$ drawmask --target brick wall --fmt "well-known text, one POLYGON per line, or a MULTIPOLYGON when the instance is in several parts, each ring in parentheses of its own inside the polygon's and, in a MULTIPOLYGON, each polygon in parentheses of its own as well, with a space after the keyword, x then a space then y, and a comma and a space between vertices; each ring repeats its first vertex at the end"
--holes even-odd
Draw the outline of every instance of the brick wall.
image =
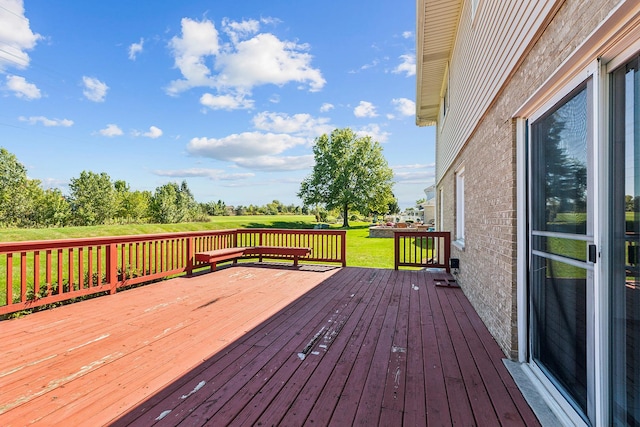
POLYGON ((444 230, 451 230, 454 238, 456 229, 455 184, 455 172, 461 167, 465 167, 465 246, 462 251, 454 245, 451 256, 460 259, 459 281, 465 293, 507 356, 516 359, 517 353, 516 244, 516 148, 515 123, 511 118, 515 112, 599 23, 620 0, 590 2, 569 0, 563 4, 504 87, 458 155, 455 161, 437 186, 444 189, 443 220, 444 230))

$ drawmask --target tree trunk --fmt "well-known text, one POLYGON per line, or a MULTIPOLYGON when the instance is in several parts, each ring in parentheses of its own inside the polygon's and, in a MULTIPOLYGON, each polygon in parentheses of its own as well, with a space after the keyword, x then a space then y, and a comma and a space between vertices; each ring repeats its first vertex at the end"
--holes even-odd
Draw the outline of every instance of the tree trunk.
POLYGON ((349 227, 348 218, 348 203, 345 203, 343 213, 343 226, 344 228, 348 228, 349 227))

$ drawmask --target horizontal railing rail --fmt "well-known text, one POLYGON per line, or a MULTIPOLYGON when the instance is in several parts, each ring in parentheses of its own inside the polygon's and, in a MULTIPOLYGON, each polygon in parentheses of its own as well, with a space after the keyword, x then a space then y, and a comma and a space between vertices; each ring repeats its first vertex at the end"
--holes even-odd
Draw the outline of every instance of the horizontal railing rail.
POLYGON ((394 236, 394 256, 395 260, 394 264, 396 271, 401 266, 431 268, 443 268, 450 273, 450 245, 451 241, 450 232, 406 231, 395 231, 394 236))
POLYGON ((262 242, 253 245, 309 247, 312 254, 300 259, 308 261, 336 262, 346 266, 346 232, 341 230, 236 229, 226 230, 105 237, 0 243, 0 315, 4 315, 97 294, 114 294, 121 288, 154 281, 179 274, 192 274, 195 269, 210 266, 195 261, 195 253, 231 247, 248 246, 250 242, 262 242))

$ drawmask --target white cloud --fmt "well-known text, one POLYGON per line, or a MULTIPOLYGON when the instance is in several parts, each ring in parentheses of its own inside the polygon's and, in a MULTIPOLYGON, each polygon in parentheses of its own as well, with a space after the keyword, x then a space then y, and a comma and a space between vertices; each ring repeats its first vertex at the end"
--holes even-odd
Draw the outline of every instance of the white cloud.
POLYGON ((24 2, 21 0, 1 0, 0 5, 2 8, 0 15, 0 44, 2 47, 0 51, 0 72, 12 67, 22 69, 27 68, 30 62, 30 58, 26 51, 33 49, 42 36, 31 31, 29 19, 25 16, 24 2))
POLYGON ((153 139, 159 138, 159 137, 163 135, 163 131, 159 128, 155 126, 150 126, 150 130, 146 132, 134 131, 132 133, 133 136, 140 136, 147 137, 153 139))
POLYGON ((271 33, 259 33, 259 23, 253 20, 238 22, 223 20, 223 30, 229 37, 232 42, 222 45, 219 39, 219 34, 212 22, 207 20, 199 22, 184 18, 182 22, 182 36, 173 37, 169 45, 175 58, 175 67, 181 71, 183 79, 171 81, 167 89, 167 94, 174 95, 194 87, 208 87, 218 89, 219 95, 230 94, 248 95, 253 87, 267 84, 284 85, 291 82, 296 82, 309 88, 311 92, 320 90, 326 83, 319 70, 310 66, 312 56, 308 53, 309 45, 280 40, 271 33), (213 65, 207 66, 208 60, 213 65))
POLYGON ((435 163, 429 164, 420 164, 396 165, 391 167, 394 173, 394 180, 397 182, 401 182, 404 184, 423 184, 432 180, 435 176, 435 163))
POLYGON ((408 184, 424 184, 432 180, 435 176, 435 172, 427 170, 422 171, 402 172, 398 172, 394 170, 394 181, 399 183, 408 184))
POLYGON ((269 101, 270 102, 274 104, 276 104, 280 103, 280 96, 278 94, 274 94, 270 96, 269 101))
POLYGON ((190 168, 192 169, 172 170, 156 170, 152 172, 156 175, 177 178, 203 177, 215 180, 235 181, 247 179, 255 176, 255 173, 227 173, 223 170, 218 169, 196 168, 190 168))
POLYGON ((306 136, 314 138, 326 133, 329 133, 335 128, 329 124, 329 118, 315 118, 308 114, 297 114, 290 116, 284 113, 266 112, 262 112, 253 117, 253 122, 255 127, 260 130, 278 133, 294 134, 300 136, 306 136))
POLYGON ((408 39, 412 38, 414 33, 411 31, 405 31, 402 33, 402 37, 406 39, 408 39))
POLYGON ((311 92, 319 91, 326 83, 319 70, 313 68, 309 65, 312 58, 307 52, 309 46, 292 42, 282 41, 270 33, 262 33, 248 40, 242 41, 235 45, 235 51, 221 53, 217 58, 216 68, 221 70, 216 79, 219 86, 226 87, 250 89, 255 86, 267 84, 283 85, 290 82, 307 83, 311 92))
POLYGON ((45 189, 53 189, 58 188, 56 189, 64 190, 68 187, 69 183, 68 181, 63 180, 55 178, 43 178, 45 179, 40 179, 42 187, 45 189))
POLYGON ((220 139, 203 137, 191 139, 187 146, 187 151, 193 155, 212 158, 220 160, 230 161, 238 163, 246 159, 279 154, 290 148, 306 143, 306 139, 283 134, 279 134, 255 132, 246 132, 239 134, 233 134, 220 139))
POLYGON ((406 54, 400 56, 401 62, 393 71, 393 73, 400 74, 404 73, 408 77, 416 75, 416 71, 415 54, 406 54))
POLYGON ((218 32, 213 23, 207 20, 200 22, 186 18, 181 19, 182 37, 174 36, 169 43, 175 62, 175 67, 179 69, 185 79, 172 81, 167 89, 168 94, 175 95, 190 88, 201 86, 210 87, 215 85, 211 77, 211 71, 205 63, 207 57, 215 55, 219 52, 218 32))
POLYGON ((144 40, 142 37, 139 42, 140 43, 133 43, 129 46, 128 55, 128 56, 130 60, 134 60, 138 57, 136 56, 143 51, 144 40))
POLYGON ((82 77, 83 81, 84 87, 83 93, 87 99, 96 102, 102 102, 105 100, 106 94, 109 88, 105 83, 101 81, 96 78, 84 76, 82 77))
POLYGON ((18 118, 20 121, 27 122, 32 125, 39 123, 47 127, 57 127, 55 126, 70 127, 75 123, 71 120, 67 119, 50 119, 43 116, 36 116, 26 117, 22 116, 18 118))
POLYGON ((313 155, 305 155, 301 156, 262 156, 251 158, 238 159, 236 163, 240 166, 250 169, 254 169, 266 171, 291 171, 308 169, 314 166, 315 160, 313 155))
POLYGON ((392 100, 392 104, 394 105, 396 110, 402 115, 407 116, 411 116, 416 113, 416 109, 415 102, 407 98, 396 98, 392 100))
POLYGON ((335 108, 333 104, 329 103, 323 103, 320 108, 320 112, 327 112, 335 108))
POLYGON ((247 20, 239 22, 229 20, 228 18, 224 18, 222 22, 223 31, 228 35, 231 40, 232 44, 237 44, 240 39, 245 39, 250 36, 257 33, 259 31, 260 25, 259 21, 255 20, 247 20))
POLYGON ((117 125, 113 124, 108 124, 106 128, 100 130, 99 133, 104 136, 110 137, 119 136, 123 135, 123 132, 117 125))
POLYGON ((6 75, 6 85, 9 90, 13 92, 16 97, 25 99, 30 100, 37 99, 41 98, 41 93, 35 84, 27 82, 25 78, 20 76, 10 75, 6 75))
POLYGON ((243 94, 233 94, 219 95, 217 96, 206 92, 200 99, 201 104, 213 110, 223 110, 252 109, 254 106, 254 101, 250 99, 246 99, 243 94))
POLYGON ((355 130, 356 135, 361 136, 359 137, 366 136, 370 136, 373 140, 378 142, 383 143, 387 142, 390 134, 388 132, 382 131, 379 125, 373 124, 364 127, 358 130, 355 130))
POLYGON ((377 117, 376 108, 372 103, 365 101, 361 101, 358 106, 354 110, 354 115, 359 118, 370 117, 377 117))

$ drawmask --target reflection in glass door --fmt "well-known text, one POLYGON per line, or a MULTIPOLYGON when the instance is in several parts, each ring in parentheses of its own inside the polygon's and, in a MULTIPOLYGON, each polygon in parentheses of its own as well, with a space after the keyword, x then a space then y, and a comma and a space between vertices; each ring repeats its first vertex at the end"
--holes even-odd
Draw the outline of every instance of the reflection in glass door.
POLYGON ((533 361, 583 418, 588 419, 593 413, 592 369, 593 327, 588 311, 593 301, 593 261, 588 254, 593 248, 592 199, 590 178, 592 141, 590 119, 591 82, 588 80, 530 124, 530 174, 529 178, 530 210, 529 248, 530 318, 530 348, 533 361))
POLYGON ((611 349, 612 371, 611 380, 613 425, 640 426, 640 159, 640 76, 637 58, 613 72, 612 79, 612 163, 613 171, 611 191, 612 197, 612 211, 611 231, 612 241, 610 259, 612 311, 612 335, 611 349))

